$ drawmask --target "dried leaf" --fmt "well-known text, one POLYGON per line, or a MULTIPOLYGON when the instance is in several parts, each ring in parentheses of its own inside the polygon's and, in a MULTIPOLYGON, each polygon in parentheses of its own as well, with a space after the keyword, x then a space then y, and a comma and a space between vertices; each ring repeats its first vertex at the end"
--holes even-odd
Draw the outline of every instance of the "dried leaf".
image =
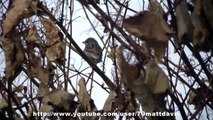
POLYGON ((111 48, 111 49, 108 53, 107 57, 109 57, 113 62, 115 58, 115 48, 111 48))
POLYGON ((29 31, 26 38, 28 42, 33 43, 39 44, 42 42, 40 42, 38 33, 36 28, 34 24, 32 24, 30 29, 29 30, 29 31))
POLYGON ((159 94, 153 93, 153 91, 148 84, 145 83, 144 76, 144 71, 142 70, 137 70, 137 67, 126 62, 126 61, 123 55, 123 48, 121 47, 119 47, 117 51, 117 59, 119 70, 121 74, 122 78, 126 85, 134 94, 136 98, 138 98, 139 101, 142 106, 144 111, 148 112, 159 111, 166 111, 165 103, 164 99, 165 95, 163 94, 159 94), (134 71, 135 72, 130 72, 130 71, 134 71))
POLYGON ((178 34, 179 43, 185 43, 191 41, 192 41, 193 29, 193 27, 190 16, 189 15, 188 8, 186 0, 178 0, 177 2, 178 4, 175 10, 176 13, 178 34))
POLYGON ((208 51, 209 49, 213 49, 212 39, 210 35, 211 35, 209 31, 208 27, 206 23, 206 19, 204 15, 202 15, 203 7, 202 8, 203 1, 201 0, 197 0, 195 4, 195 6, 194 10, 192 14, 192 23, 194 26, 193 40, 192 42, 196 49, 197 48, 199 50, 208 51))
POLYGON ((166 90, 169 89, 168 79, 167 77, 161 68, 156 64, 154 60, 151 60, 151 62, 150 60, 146 66, 146 75, 144 83, 148 85, 146 86, 149 86, 152 92, 152 93, 156 94, 165 93, 166 90))
POLYGON ((38 92, 36 96, 38 98, 42 98, 48 94, 49 92, 48 86, 46 84, 42 83, 39 85, 39 89, 38 92))
POLYGON ((50 92, 42 99, 42 103, 45 104, 50 104, 54 106, 54 108, 62 109, 63 107, 63 110, 68 111, 70 111, 71 107, 70 109, 71 104, 74 99, 75 96, 74 95, 67 92, 68 91, 59 90, 55 90, 50 92))
POLYGON ((31 9, 36 15, 38 10, 39 10, 38 5, 38 1, 35 1, 33 0, 30 7, 31 7, 31 9))
POLYGON ((61 51, 61 43, 59 42, 57 43, 56 43, 52 45, 50 45, 52 46, 48 48, 47 51, 47 56, 50 61, 55 61, 60 57, 61 51))
POLYGON ((104 104, 103 110, 106 111, 112 111, 113 109, 113 104, 115 104, 115 102, 117 95, 115 91, 110 91, 109 95, 104 104))
POLYGON ((41 83, 46 84, 50 83, 48 82, 52 80, 51 77, 54 73, 55 72, 51 72, 51 69, 46 68, 45 69, 41 63, 41 59, 37 56, 33 54, 35 53, 32 53, 29 58, 31 62, 32 65, 30 70, 31 72, 31 76, 34 77, 38 78, 39 79, 41 83))
POLYGON ((33 112, 36 111, 32 108, 30 108, 28 112, 27 117, 30 118, 33 116, 33 112))
POLYGON ((41 82, 42 83, 47 84, 49 82, 50 78, 50 73, 49 69, 45 68, 43 68, 43 67, 40 63, 31 68, 31 73, 33 78, 34 77, 38 78, 41 82))
POLYGON ((134 78, 132 74, 128 71, 132 71, 133 66, 131 67, 132 66, 128 63, 126 61, 123 55, 123 48, 121 45, 117 50, 117 59, 119 70, 121 74, 123 80, 125 84, 135 95, 139 100, 139 101, 143 107, 144 110, 148 112, 149 111, 153 111, 155 107, 154 105, 154 101, 152 97, 152 94, 150 88, 146 85, 145 85, 143 81, 144 81, 144 77, 143 75, 138 77, 139 78, 134 78))
POLYGON ((41 21, 43 26, 44 26, 47 39, 47 44, 48 46, 54 44, 55 42, 59 42, 60 40, 60 38, 58 34, 59 33, 59 29, 58 28, 52 20, 45 18, 41 21))
POLYGON ((25 120, 22 118, 21 117, 19 114, 16 114, 16 116, 15 120, 25 120))
POLYGON ((165 12, 164 11, 160 4, 157 0, 149 0, 149 3, 148 8, 150 12, 153 12, 161 17, 163 17, 165 12))
POLYGON ((205 13, 207 19, 211 27, 212 30, 213 28, 213 4, 211 0, 203 0, 203 9, 205 13))
POLYGON ((195 89, 198 94, 197 95, 194 91, 190 91, 189 96, 188 102, 189 104, 193 104, 195 107, 195 109, 199 108, 199 105, 203 103, 201 102, 203 102, 201 96, 200 98, 199 94, 204 94, 202 92, 202 88, 197 88, 195 89))
POLYGON ((4 51, 5 55, 6 66, 5 70, 6 74, 6 79, 8 79, 14 75, 16 71, 24 61, 24 53, 22 49, 21 42, 19 42, 20 37, 15 35, 16 34, 6 37, 8 38, 3 37, 1 41, 2 41, 2 47, 4 51))
POLYGON ((167 23, 166 22, 164 18, 165 14, 164 10, 160 4, 157 0, 150 0, 149 3, 148 7, 149 11, 155 14, 160 20, 161 21, 159 21, 163 29, 164 31, 165 29, 166 34, 173 34, 174 32, 169 28, 167 23))
POLYGON ((8 12, 6 19, 4 20, 3 29, 3 37, 13 29, 19 22, 21 20, 26 17, 27 17, 31 16, 29 14, 29 10, 28 12, 27 8, 30 7, 32 0, 14 0, 11 6, 11 7, 8 12))
POLYGON ((116 52, 117 52, 117 62, 119 67, 118 68, 121 74, 123 81, 124 79, 125 84, 131 88, 134 88, 136 84, 132 81, 138 79, 140 77, 144 77, 139 70, 136 65, 132 65, 128 63, 127 62, 124 57, 123 55, 123 51, 124 47, 122 46, 118 47, 118 48, 116 52))
POLYGON ((54 111, 54 110, 53 106, 47 104, 43 104, 40 109, 39 111, 42 112, 49 112, 54 111))
POLYGON ((0 104, 0 110, 4 108, 8 107, 8 105, 7 101, 3 98, 2 97, 0 104))
POLYGON ((48 19, 44 18, 44 20, 42 20, 42 23, 46 31, 45 34, 46 34, 47 42, 48 43, 46 43, 48 47, 47 50, 47 56, 50 61, 56 61, 58 59, 64 61, 65 61, 65 43, 63 41, 63 35, 55 24, 54 22, 48 19))
POLYGON ((161 59, 164 55, 166 47, 167 49, 168 40, 171 34, 173 34, 173 32, 168 26, 168 25, 163 18, 159 13, 147 12, 149 11, 144 11, 132 17, 128 18, 124 20, 124 26, 128 32, 129 32, 135 35, 146 42, 148 48, 153 48, 155 52, 155 56, 159 59, 161 59))
POLYGON ((96 111, 97 109, 93 101, 87 92, 86 87, 85 79, 82 77, 79 81, 79 89, 78 98, 81 104, 85 110, 89 112, 96 111))

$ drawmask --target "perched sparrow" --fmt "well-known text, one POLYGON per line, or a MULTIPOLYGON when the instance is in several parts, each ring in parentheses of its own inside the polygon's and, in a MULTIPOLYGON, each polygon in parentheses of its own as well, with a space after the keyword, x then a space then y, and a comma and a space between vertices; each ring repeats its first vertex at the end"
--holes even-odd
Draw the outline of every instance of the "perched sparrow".
POLYGON ((87 40, 83 42, 85 45, 84 52, 87 56, 93 63, 94 60, 94 63, 98 63, 101 62, 102 56, 102 50, 97 41, 93 38, 87 38, 89 39, 85 39, 87 40))

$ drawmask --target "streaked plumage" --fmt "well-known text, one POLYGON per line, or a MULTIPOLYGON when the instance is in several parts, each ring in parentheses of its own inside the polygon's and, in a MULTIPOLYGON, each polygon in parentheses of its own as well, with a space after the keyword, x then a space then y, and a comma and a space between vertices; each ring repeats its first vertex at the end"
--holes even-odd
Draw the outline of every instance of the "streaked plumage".
POLYGON ((90 60, 96 62, 94 63, 98 63, 102 61, 101 58, 102 60, 102 50, 97 41, 93 38, 89 38, 87 39, 83 42, 85 45, 84 52, 90 60))

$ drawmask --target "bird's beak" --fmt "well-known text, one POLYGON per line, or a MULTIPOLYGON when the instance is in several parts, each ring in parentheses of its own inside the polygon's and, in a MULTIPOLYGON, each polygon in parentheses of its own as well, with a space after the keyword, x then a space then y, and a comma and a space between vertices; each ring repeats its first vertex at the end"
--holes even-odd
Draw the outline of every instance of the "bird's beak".
POLYGON ((85 44, 86 42, 85 41, 81 42, 85 44))

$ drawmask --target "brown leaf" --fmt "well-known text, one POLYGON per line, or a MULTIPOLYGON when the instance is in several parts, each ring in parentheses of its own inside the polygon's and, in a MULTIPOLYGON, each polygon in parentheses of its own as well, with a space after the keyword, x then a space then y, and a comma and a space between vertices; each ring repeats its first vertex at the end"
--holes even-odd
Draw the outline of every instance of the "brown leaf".
POLYGON ((48 94, 49 92, 48 86, 46 84, 42 83, 39 85, 39 87, 38 92, 36 96, 36 97, 40 99, 41 98, 42 98, 48 94))
POLYGON ((37 14, 38 9, 39 11, 38 5, 38 1, 35 1, 33 0, 30 7, 32 11, 36 14, 37 14))
POLYGON ((29 11, 27 9, 31 4, 32 0, 14 0, 11 6, 11 7, 8 12, 6 19, 4 20, 3 29, 3 36, 4 36, 8 33, 18 24, 20 20, 26 17, 29 17, 29 11))
POLYGON ((111 49, 108 53, 107 57, 111 59, 113 62, 115 58, 115 48, 111 48, 111 49))
POLYGON ((27 114, 27 117, 30 118, 32 117, 33 113, 34 111, 35 113, 35 109, 34 108, 30 108, 27 114))
POLYGON ((28 42, 33 43, 39 44, 42 42, 40 42, 38 33, 36 28, 34 24, 32 24, 30 29, 29 30, 29 31, 26 38, 28 42))
POLYGON ((85 110, 90 112, 94 111, 98 110, 97 109, 93 101, 89 95, 86 89, 86 85, 85 80, 83 77, 79 80, 79 89, 78 98, 81 104, 85 110))
POLYGON ((159 15, 162 13, 155 13, 146 11, 142 11, 144 12, 141 12, 132 17, 128 18, 124 20, 124 26, 128 32, 129 32, 135 35, 146 42, 148 48, 153 48, 155 52, 155 56, 160 59, 164 56, 165 49, 167 48, 168 41, 171 34, 173 34, 173 31, 169 28, 167 23, 163 19, 162 15, 159 15))
POLYGON ((203 0, 203 9, 205 13, 207 19, 211 27, 212 30, 213 28, 213 4, 211 0, 203 0))
POLYGON ((169 88, 168 79, 167 77, 161 68, 156 64, 154 60, 151 60, 151 62, 150 60, 146 66, 146 75, 144 83, 148 85, 146 86, 149 86, 152 92, 152 93, 156 94, 165 93, 165 91, 169 88))
POLYGON ((59 57, 60 59, 60 55, 62 51, 61 50, 61 42, 57 42, 59 43, 56 43, 47 49, 47 56, 50 61, 56 61, 59 57))
POLYGON ((74 99, 75 95, 71 94, 66 91, 60 90, 55 90, 50 92, 42 99, 42 103, 48 105, 46 104, 51 104, 55 107, 59 108, 63 108, 64 110, 69 111, 70 109, 71 104, 74 99))
POLYGON ((48 68, 44 68, 41 64, 42 63, 38 63, 38 64, 32 67, 31 70, 32 77, 35 77, 39 79, 41 83, 47 84, 48 82, 49 84, 50 76, 50 72, 48 68))
POLYGON ((8 107, 7 99, 6 101, 3 97, 0 102, 0 110, 4 108, 8 107))
POLYGON ((138 81, 136 80, 141 77, 144 77, 144 74, 142 73, 143 71, 138 69, 136 65, 129 64, 124 57, 123 52, 124 48, 125 47, 122 46, 118 47, 118 48, 116 52, 117 52, 117 59, 118 67, 120 74, 121 74, 122 78, 127 86, 131 88, 134 88, 138 85, 134 83, 138 81))
POLYGON ((113 104, 115 104, 117 95, 115 91, 110 91, 109 95, 104 104, 103 109, 105 111, 112 111, 113 109, 113 104))
POLYGON ((53 21, 52 21, 48 19, 44 18, 44 20, 42 20, 42 23, 46 31, 46 33, 45 31, 47 41, 46 45, 48 46, 47 51, 47 56, 50 61, 56 61, 58 59, 64 61, 65 59, 65 43, 63 41, 63 34, 60 33, 60 31, 53 21))
MULTIPOLYGON (((133 92, 135 96, 139 101, 142 106, 144 111, 148 112, 159 111, 166 111, 165 103, 164 98, 165 97, 164 94, 157 94, 156 91, 159 93, 160 93, 164 90, 162 89, 159 90, 156 86, 154 86, 155 88, 154 89, 149 86, 150 85, 148 81, 145 82, 144 74, 144 70, 137 70, 137 67, 126 62, 126 61, 123 55, 123 48, 121 47, 119 47, 117 51, 117 60, 119 71, 121 74, 123 80, 127 87, 133 92), (133 71, 137 71, 136 73, 133 71), (138 75, 136 74, 137 72, 138 74, 138 75), (133 72, 130 72, 131 71, 133 72)), ((149 71, 148 73, 150 74, 149 71)), ((145 79, 147 80, 149 79, 145 79)), ((161 84, 160 85, 161 87, 161 84)))
POLYGON ((12 35, 7 37, 8 38, 3 37, 1 38, 2 43, 2 47, 4 51, 5 55, 6 69, 5 67, 6 77, 8 79, 14 75, 16 71, 24 61, 24 52, 23 52, 20 40, 20 36, 16 36, 16 34, 12 35))
POLYGON ((189 41, 187 42, 192 41, 193 29, 193 27, 190 16, 189 15, 188 8, 186 0, 178 0, 177 2, 178 4, 175 10, 176 14, 178 31, 178 36, 179 42, 177 43, 187 43, 185 42, 189 41))
POLYGON ((202 94, 204 94, 202 90, 202 88, 197 88, 195 89, 196 93, 195 92, 191 90, 189 93, 188 103, 191 104, 193 104, 195 107, 195 109, 199 108, 200 104, 204 103, 203 102, 202 99, 203 98, 199 96, 202 94))
POLYGON ((51 105, 45 104, 43 104, 40 109, 39 111, 42 112, 49 112, 54 111, 54 109, 51 105))
POLYGON ((149 111, 153 111, 155 106, 154 105, 154 101, 152 97, 152 94, 150 88, 146 85, 144 84, 144 80, 143 75, 138 78, 134 78, 132 74, 128 71, 132 71, 132 70, 130 66, 132 66, 128 63, 127 63, 123 55, 123 48, 121 45, 117 50, 117 61, 119 69, 119 71, 125 84, 135 95, 139 100, 139 101, 143 107, 144 110, 148 112, 149 111))
POLYGON ((149 4, 148 7, 149 11, 155 13, 161 17, 163 17, 165 12, 164 11, 160 4, 157 0, 149 0, 149 4))
POLYGON ((211 35, 209 31, 211 31, 208 28, 207 23, 206 25, 206 20, 205 16, 202 15, 203 8, 202 4, 203 6, 203 1, 201 0, 197 0, 195 4, 195 6, 194 10, 192 14, 192 23, 194 26, 193 36, 193 40, 192 42, 196 49, 197 48, 199 50, 208 51, 210 49, 212 50, 213 48, 212 39, 210 35, 211 35))

